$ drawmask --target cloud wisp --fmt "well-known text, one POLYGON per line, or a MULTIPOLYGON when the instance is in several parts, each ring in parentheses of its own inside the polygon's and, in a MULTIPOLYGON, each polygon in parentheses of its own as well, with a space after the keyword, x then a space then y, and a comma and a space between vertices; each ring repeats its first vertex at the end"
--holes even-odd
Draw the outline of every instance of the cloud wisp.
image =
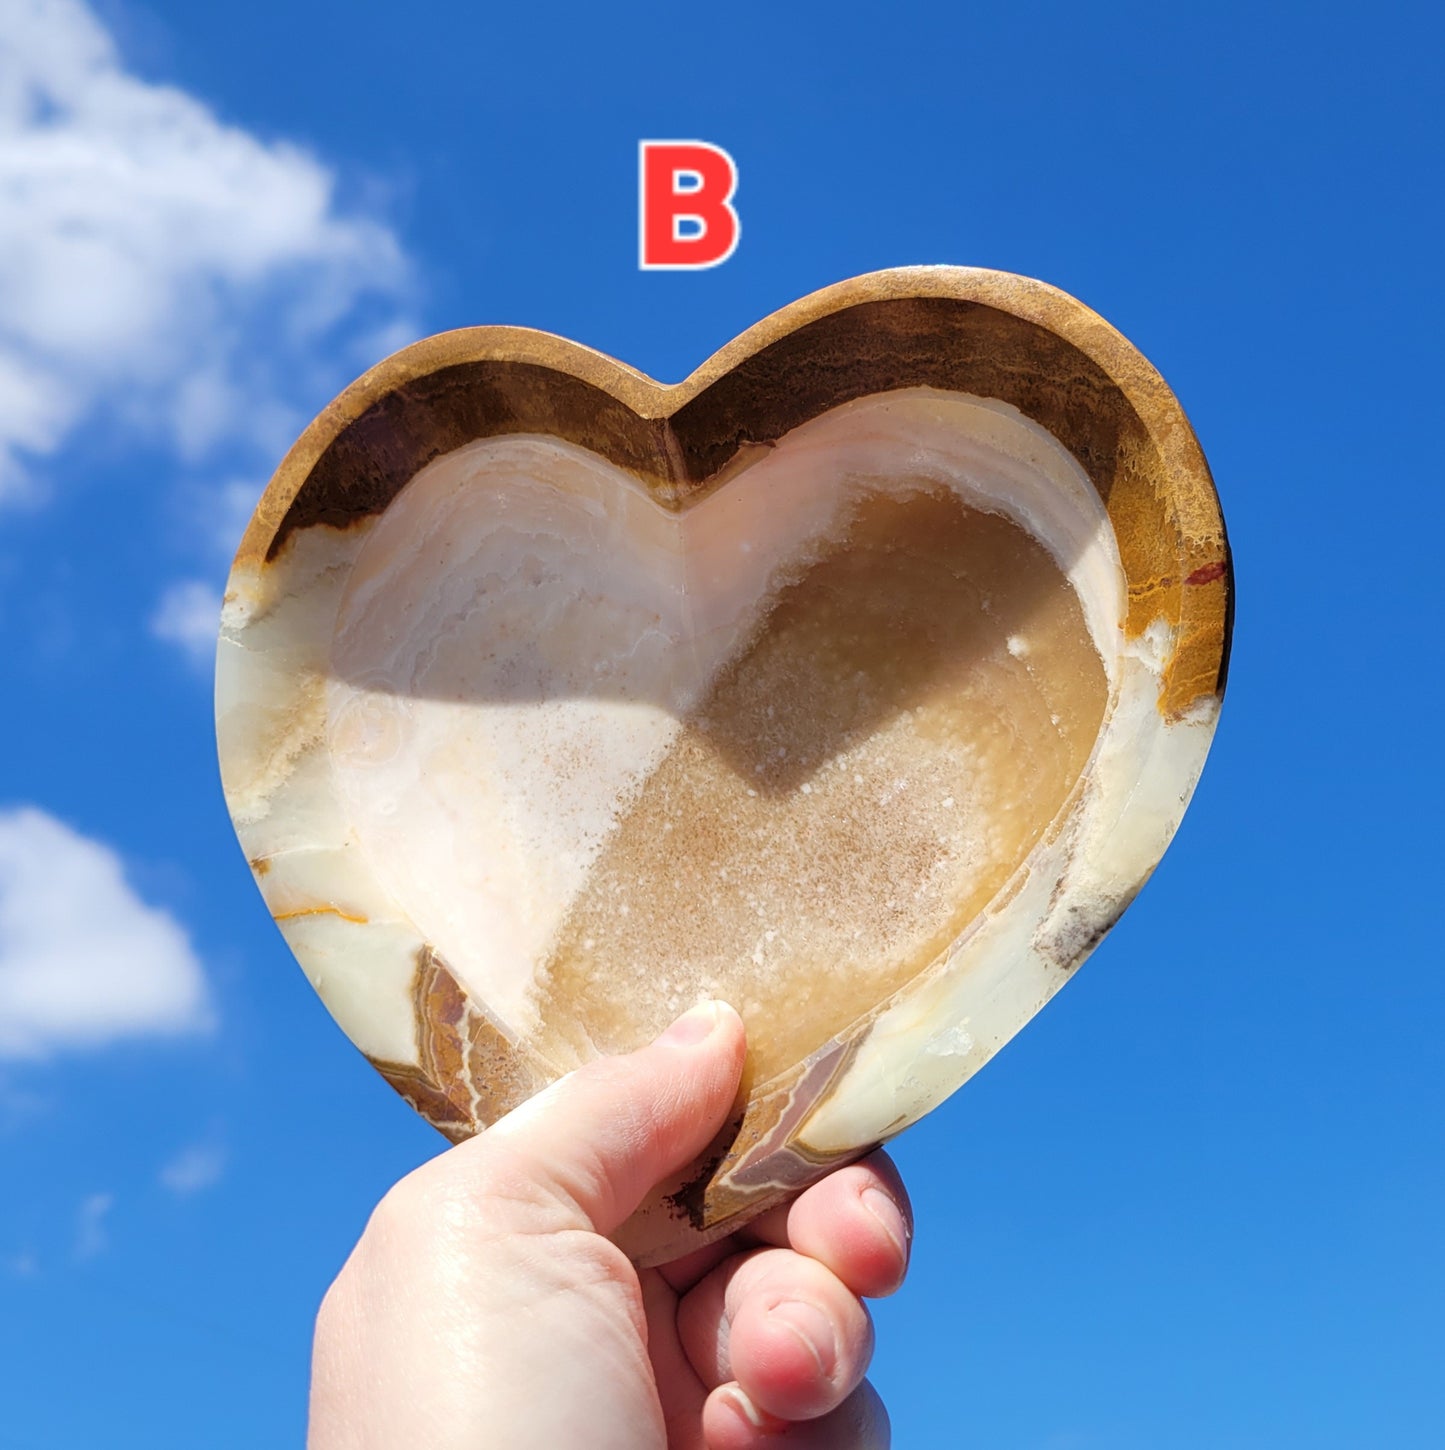
POLYGON ((186 1147, 162 1167, 158 1176, 162 1186, 179 1197, 187 1197, 217 1185, 224 1173, 227 1159, 224 1149, 217 1144, 201 1142, 186 1147))
POLYGON ((42 810, 28 807, 0 812, 0 1059, 41 1059, 61 1050, 92 1048, 131 1038, 202 1033, 215 1023, 204 972, 184 929, 169 913, 142 900, 127 882, 120 857, 110 846, 84 836, 42 810))
POLYGON ((199 580, 181 580, 169 586, 163 594, 150 619, 150 631, 156 638, 179 647, 197 669, 208 671, 214 666, 222 601, 221 591, 209 583, 199 580))
POLYGON ((77 1211, 73 1255, 77 1262, 92 1260, 103 1254, 109 1247, 108 1217, 114 1205, 114 1194, 107 1192, 98 1192, 85 1197, 77 1211))
POLYGON ((31 1249, 26 1248, 0 1259, 0 1265, 8 1275, 20 1279, 28 1279, 36 1277, 40 1272, 39 1256, 31 1249))

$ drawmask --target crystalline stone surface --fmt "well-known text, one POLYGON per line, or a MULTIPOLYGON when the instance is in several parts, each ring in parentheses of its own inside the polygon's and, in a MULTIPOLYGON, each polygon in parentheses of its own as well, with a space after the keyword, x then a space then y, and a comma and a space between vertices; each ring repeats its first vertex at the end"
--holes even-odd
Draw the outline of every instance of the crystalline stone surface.
POLYGON ((720 672, 610 835, 552 944, 540 976, 538 1011, 554 1059, 570 1061, 631 1045, 702 995, 733 1001, 751 1022, 752 1071, 763 1082, 811 1053, 930 963, 1001 887, 1058 810, 1086 760, 1105 705, 1107 682, 1075 597, 1043 548, 1002 517, 970 510, 954 495, 865 496, 843 537, 781 589, 756 639, 720 672))

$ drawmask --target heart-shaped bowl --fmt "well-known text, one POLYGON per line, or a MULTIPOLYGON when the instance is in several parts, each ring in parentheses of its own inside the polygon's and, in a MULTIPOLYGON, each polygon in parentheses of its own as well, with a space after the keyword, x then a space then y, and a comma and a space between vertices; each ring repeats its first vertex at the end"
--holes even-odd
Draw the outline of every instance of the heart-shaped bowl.
POLYGON ((913 1122, 952 1093, 1043 1005, 1116 921, 1161 857, 1202 770, 1223 690, 1232 604, 1227 541, 1207 465, 1175 397, 1137 350, 1085 306, 1046 284, 998 272, 930 266, 876 273, 826 289, 774 313, 672 387, 559 337, 504 326, 461 329, 407 346, 354 383, 313 422, 280 465, 247 528, 228 583, 218 658, 217 709, 223 784, 238 835, 272 916, 335 1019, 392 1085, 449 1138, 470 1136, 588 1058, 638 1047, 698 999, 727 998, 747 1021, 750 1051, 736 1114, 704 1159, 656 1193, 618 1237, 639 1263, 662 1261, 721 1234, 913 1122))

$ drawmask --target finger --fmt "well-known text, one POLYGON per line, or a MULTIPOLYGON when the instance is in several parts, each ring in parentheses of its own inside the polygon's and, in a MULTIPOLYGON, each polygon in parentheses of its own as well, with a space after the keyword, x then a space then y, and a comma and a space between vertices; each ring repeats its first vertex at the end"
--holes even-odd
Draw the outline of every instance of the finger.
POLYGON ((867 1297, 883 1297, 898 1290, 906 1274, 912 1234, 912 1208, 895 1165, 881 1149, 857 1163, 834 1172, 802 1193, 796 1200, 761 1217, 745 1231, 754 1241, 793 1249, 826 1265, 853 1293, 867 1297))
POLYGON ((888 1417, 883 1402, 866 1379, 840 1406, 824 1416, 803 1422, 788 1422, 757 1408, 736 1383, 720 1387, 710 1394, 703 1411, 703 1431, 706 1450, 888 1450, 891 1437, 888 1417))
POLYGON ((653 1271, 644 1271, 639 1276, 646 1327, 646 1347, 667 1432, 668 1446, 694 1445, 703 1405, 710 1387, 703 1384, 689 1361, 679 1338, 676 1297, 661 1275, 653 1271))
POLYGON ((740 1078, 745 1047, 743 1024, 726 1003, 705 1003, 686 1014, 649 1046, 626 1056, 596 1060, 561 1079, 445 1158, 463 1158, 495 1205, 499 1228, 517 1231, 552 1231, 577 1227, 608 1235, 632 1213, 655 1184, 686 1165, 711 1141, 732 1107, 740 1078))
POLYGON ((710 1389, 736 1379, 756 1406, 789 1420, 817 1417, 838 1406, 862 1380, 873 1350, 872 1325, 860 1300, 823 1264, 789 1250, 766 1249, 720 1266, 679 1302, 677 1324, 681 1342, 702 1383, 710 1389))
POLYGON ((912 1207, 896 1167, 886 1153, 879 1149, 860 1162, 833 1173, 791 1201, 759 1217, 736 1234, 659 1267, 665 1279, 679 1295, 687 1292, 718 1264, 748 1246, 790 1247, 824 1263, 857 1295, 881 1298, 898 1290, 906 1273, 913 1230, 912 1207))
POLYGON ((673 1291, 680 1296, 688 1292, 719 1264, 739 1253, 739 1241, 735 1235, 704 1246, 667 1263, 657 1266, 657 1271, 673 1291))

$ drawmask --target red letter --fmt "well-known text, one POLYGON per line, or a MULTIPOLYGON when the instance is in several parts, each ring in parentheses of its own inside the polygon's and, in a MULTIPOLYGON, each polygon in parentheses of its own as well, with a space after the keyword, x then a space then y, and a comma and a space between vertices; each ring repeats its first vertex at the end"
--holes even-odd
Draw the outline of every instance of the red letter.
POLYGON ((694 141, 642 141, 639 156, 639 264, 642 269, 699 269, 718 265, 734 253, 740 234, 740 221, 731 201, 738 183, 737 167, 728 152, 709 143, 694 141))

